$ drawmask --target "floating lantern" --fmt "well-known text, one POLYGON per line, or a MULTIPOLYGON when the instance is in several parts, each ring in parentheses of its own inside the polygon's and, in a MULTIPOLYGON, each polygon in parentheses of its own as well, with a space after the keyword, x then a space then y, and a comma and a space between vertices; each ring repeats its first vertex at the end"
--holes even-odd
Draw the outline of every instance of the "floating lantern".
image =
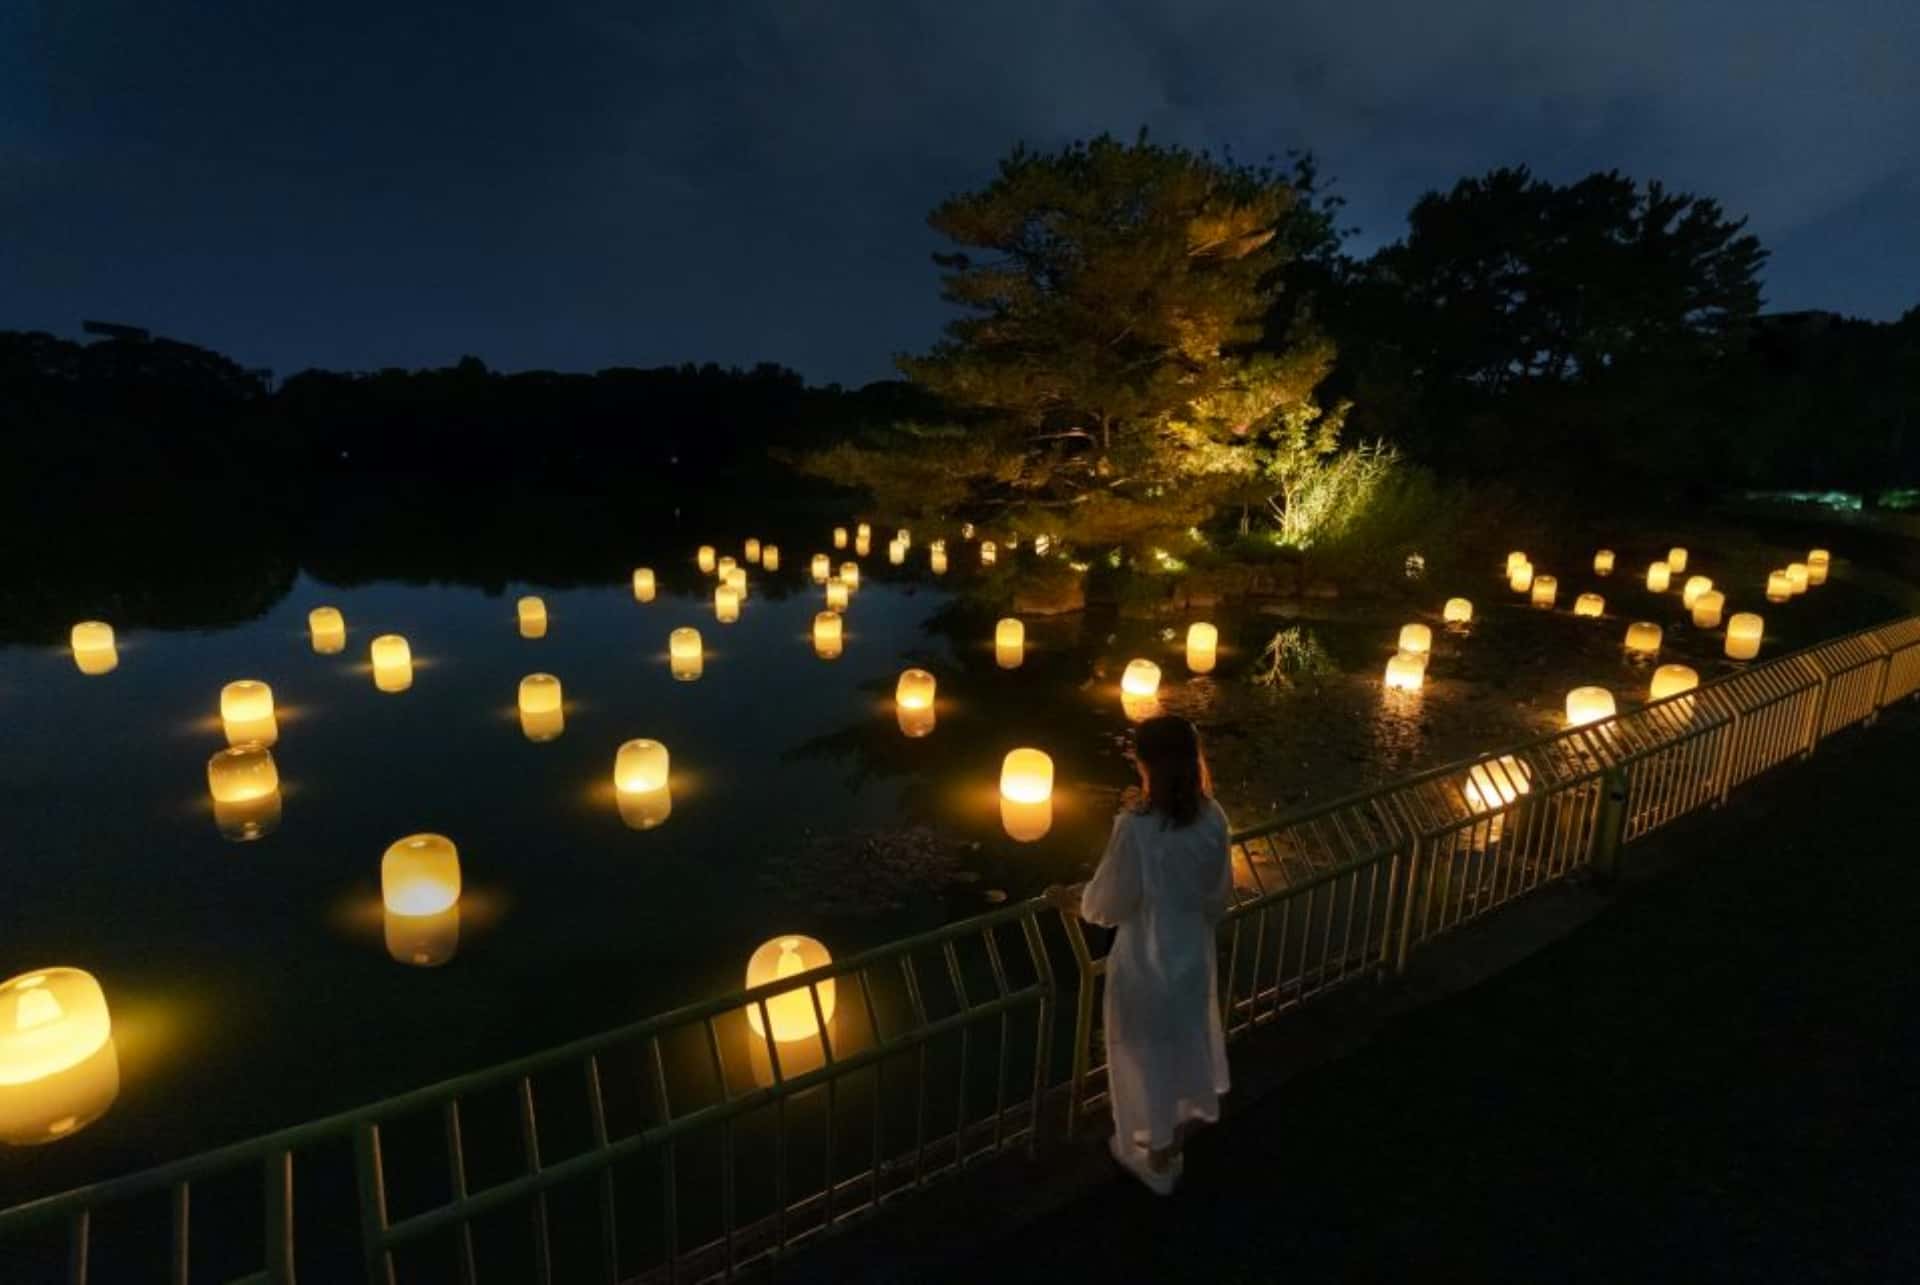
POLYGON ((870 554, 871 548, 871 544, 870 539, 863 537, 856 539, 854 546, 854 551, 858 557, 864 558, 870 554))
POLYGON ((404 916, 437 914, 455 905, 460 898, 462 881, 458 850, 450 839, 439 834, 421 833, 400 839, 388 847, 381 861, 382 900, 388 912, 404 916))
POLYGON ((413 675, 410 647, 406 639, 398 634, 376 636, 371 643, 370 652, 376 686, 380 691, 391 693, 405 691, 411 686, 413 675))
POLYGON ((945 538, 943 537, 931 541, 929 547, 930 551, 936 551, 945 552, 947 546, 945 538))
POLYGON ((1525 593, 1530 591, 1534 574, 1531 564, 1523 562, 1510 569, 1509 574, 1510 589, 1517 593, 1525 593))
POLYGON ((1788 564, 1786 571, 1791 591, 1796 596, 1805 593, 1810 583, 1810 569, 1807 564, 1798 562, 1788 564))
POLYGON ((312 648, 316 654, 336 654, 344 650, 346 639, 345 621, 339 609, 328 606, 314 608, 309 614, 309 627, 312 648))
POLYGON ((1424 654, 1401 651, 1396 653, 1387 664, 1384 677, 1385 688, 1389 690, 1419 691, 1423 686, 1426 663, 1424 654))
POLYGON ((1664 664, 1654 671, 1649 690, 1649 701, 1657 701, 1692 690, 1699 685, 1699 674, 1690 667, 1678 664, 1664 664))
POLYGON ((735 589, 725 584, 717 585, 714 594, 714 602, 716 618, 720 623, 732 623, 737 621, 739 613, 739 596, 735 589))
POLYGON ((903 565, 908 546, 896 541, 889 546, 888 557, 891 565, 903 565))
POLYGON ((1830 568, 1830 555, 1828 550, 1816 548, 1809 551, 1806 560, 1808 568, 1808 583, 1817 586, 1826 583, 1830 568))
POLYGON ((209 790, 215 803, 248 803, 277 793, 279 786, 277 769, 269 748, 256 743, 247 743, 221 750, 209 758, 207 766, 209 790))
POLYGON ((633 595, 636 601, 646 603, 653 601, 656 595, 656 584, 655 575, 651 568, 635 568, 632 574, 633 595))
POLYGON ((979 557, 981 566, 991 566, 995 564, 997 557, 997 547, 993 541, 982 541, 979 547, 979 557))
POLYGON ((1763 633, 1763 617, 1753 613, 1737 613, 1729 619, 1724 653, 1730 658, 1738 660, 1752 660, 1757 656, 1763 633))
POLYGON ((737 567, 736 561, 730 555, 720 557, 716 563, 714 574, 723 580, 730 578, 737 567))
POLYGON ((811 561, 811 574, 816 583, 825 584, 832 573, 831 560, 827 554, 822 553, 814 555, 811 561))
POLYGON ((756 538, 749 537, 744 541, 743 548, 744 559, 747 563, 756 565, 760 564, 762 557, 762 549, 761 542, 756 538))
POLYGON ((1700 596, 1712 590, 1714 584, 1710 578, 1700 575, 1695 575, 1687 578, 1683 586, 1682 593, 1683 605, 1690 611, 1700 596))
POLYGON ((827 581, 825 593, 826 606, 832 611, 843 611, 847 608, 850 596, 847 583, 838 576, 827 581))
POLYGON ((816 654, 820 659, 831 660, 842 655, 843 643, 842 617, 835 611, 826 611, 816 615, 813 626, 813 638, 816 654))
POLYGON ((918 710, 896 705, 896 720, 902 734, 909 738, 917 739, 931 734, 935 728, 937 720, 936 710, 932 705, 918 710))
POLYGON ((1580 727, 1614 716, 1616 709, 1613 695, 1608 689, 1595 686, 1583 686, 1571 690, 1566 697, 1566 715, 1569 727, 1580 727))
POLYGON ((1017 551, 1020 543, 1020 538, 1017 532, 1008 535, 1004 543, 1006 548, 1010 551, 1017 551))
POLYGON ((1786 569, 1773 570, 1769 575, 1766 591, 1766 597, 1769 602, 1786 602, 1793 596, 1792 582, 1786 569))
POLYGON ((723 583, 732 590, 738 601, 744 601, 748 594, 748 578, 744 567, 736 566, 727 572, 723 578, 723 583))
POLYGON ((860 585, 860 569, 858 563, 853 561, 847 561, 842 564, 839 573, 839 579, 843 582, 850 593, 859 589, 860 585))
POLYGON ((1663 638, 1662 626, 1649 622, 1635 622, 1630 625, 1625 637, 1625 648, 1629 653, 1649 656, 1658 654, 1661 647, 1663 638))
POLYGON ((1616 557, 1615 552, 1610 549, 1601 549, 1595 553, 1593 561, 1593 569, 1595 574, 1601 576, 1610 576, 1614 570, 1616 557))
POLYGON ((459 939, 460 909, 457 903, 437 913, 416 915, 396 913, 390 910, 384 912, 384 941, 390 957, 397 962, 416 967, 437 967, 450 961, 456 955, 459 939))
POLYGON ((998 620, 995 630, 995 652, 997 665, 1004 669, 1018 668, 1024 661, 1024 623, 1016 618, 1009 617, 998 620))
POLYGON ((948 556, 945 549, 940 547, 935 547, 930 550, 929 566, 935 576, 947 574, 948 566, 948 556))
POLYGON ((669 650, 670 672, 675 679, 682 681, 692 681, 700 678, 703 670, 703 651, 702 640, 698 630, 690 627, 682 627, 672 631, 669 636, 669 650))
POLYGON ((1402 626, 1399 632, 1398 646, 1400 651, 1418 655, 1423 655, 1431 651, 1431 628, 1423 623, 1410 623, 1402 626))
POLYGON ((527 596, 519 599, 517 603, 518 626, 520 634, 523 638, 536 639, 544 637, 547 631, 548 623, 547 611, 543 600, 536 596, 527 596))
POLYGON ((1050 536, 1044 533, 1034 536, 1033 546, 1036 556, 1046 556, 1051 548, 1052 542, 1050 536))
POLYGON ((1216 665, 1218 633, 1216 626, 1207 622, 1195 622, 1189 626, 1186 639, 1186 663, 1191 673, 1206 674, 1212 672, 1216 665))
POLYGON ((1144 659, 1132 659, 1126 667, 1120 685, 1125 694, 1140 697, 1151 697, 1157 693, 1160 682, 1160 669, 1154 662, 1144 659))
POLYGON ((896 704, 902 730, 910 737, 925 735, 933 729, 932 713, 935 707, 936 679, 926 670, 910 668, 902 672, 896 686, 896 704))
POLYGON ((1157 695, 1140 695, 1122 690, 1121 695, 1121 703, 1123 714, 1130 722, 1138 723, 1157 716, 1161 713, 1161 706, 1157 695))
POLYGON ((38 1145, 69 1136, 102 1115, 118 1094, 118 1057, 113 1044, 110 1013, 98 980, 82 969, 52 966, 21 974, 0 984, 0 1140, 15 1145, 38 1145))
POLYGON ((1506 563, 1506 572, 1510 578, 1519 567, 1530 565, 1530 560, 1525 552, 1516 550, 1508 553, 1506 563))
POLYGON ((911 534, 908 528, 902 527, 897 530, 893 541, 897 543, 904 549, 911 547, 911 534))
POLYGON ((1669 590, 1672 571, 1671 563, 1657 560, 1649 565, 1645 582, 1647 590, 1657 593, 1663 593, 1669 590))
POLYGON ((970 522, 962 523, 961 530, 961 536, 963 540, 970 541, 974 539, 976 529, 974 524, 970 522))
POLYGON ((117 666, 117 649, 112 625, 98 621, 84 621, 73 626, 70 633, 70 641, 77 668, 84 674, 92 676, 108 673, 117 666))
POLYGON ((224 731, 231 746, 253 741, 271 747, 277 740, 277 723, 271 687, 267 683, 257 680, 236 680, 223 686, 220 697, 220 710, 224 731))
POLYGON ((998 803, 1004 832, 1017 842, 1028 843, 1037 841, 1050 832, 1053 816, 1053 807, 1050 799, 1038 802, 1024 802, 1008 799, 1003 795, 998 803))
POLYGON ((544 742, 557 738, 564 730, 563 686, 554 675, 535 672, 522 678, 518 690, 518 709, 524 735, 531 741, 544 742))
POLYGON ((834 549, 845 549, 848 544, 848 533, 846 527, 834 527, 832 534, 832 541, 834 549))
POLYGON ((1478 764, 1469 770, 1463 793, 1470 809, 1476 812, 1490 811, 1513 804, 1530 792, 1530 768, 1511 754, 1495 760, 1478 764))
POLYGON ((652 829, 665 821, 671 814, 670 757, 667 748, 657 741, 641 738, 624 742, 615 755, 614 781, 620 814, 624 823, 636 830, 652 829))
POLYGON ((855 533, 856 540, 871 540, 871 525, 866 522, 856 524, 855 533))
POLYGON ((1725 594, 1711 590, 1698 596, 1692 605, 1692 623, 1696 628, 1705 629, 1717 628, 1720 624, 1725 602, 1725 594))
POLYGON ((1534 579, 1531 588, 1531 605, 1537 608, 1553 608, 1557 597, 1557 577, 1542 575, 1534 579))
POLYGON ((716 566, 716 552, 713 546, 702 545, 697 549, 697 564, 700 571, 704 573, 713 573, 716 566))
POLYGON ((769 572, 778 572, 780 565, 780 554, 778 546, 769 544, 763 547, 761 563, 763 569, 769 572))
MULTIPOLYGON (((834 979, 828 978, 809 985, 802 985, 774 994, 763 1001, 773 1040, 786 1043, 815 1037, 821 1021, 832 1022, 835 1005, 834 979), (815 996, 818 1001, 818 1014, 815 1009, 815 996)), ((774 938, 757 949, 749 959, 746 972, 746 988, 754 989, 831 964, 831 955, 821 943, 807 936, 790 935, 774 938)), ((747 1006, 747 1018, 755 1036, 767 1036, 760 1001, 747 1006)))
POLYGON ((1054 778, 1054 766, 1050 756, 1040 750, 1029 748, 1019 748, 1009 752, 1004 758, 1000 782, 1001 797, 1017 803, 1041 803, 1051 800, 1054 778))
POLYGON ((1598 618, 1604 614, 1605 600, 1601 595, 1589 592, 1581 594, 1576 600, 1573 614, 1578 617, 1598 618))
POLYGON ((1474 608, 1472 602, 1466 598, 1455 597, 1446 601, 1443 610, 1443 621, 1450 624, 1466 624, 1472 621, 1474 608))
POLYGON ((1672 574, 1681 574, 1686 571, 1689 558, 1688 550, 1683 547, 1675 546, 1669 550, 1666 560, 1669 569, 1672 574))

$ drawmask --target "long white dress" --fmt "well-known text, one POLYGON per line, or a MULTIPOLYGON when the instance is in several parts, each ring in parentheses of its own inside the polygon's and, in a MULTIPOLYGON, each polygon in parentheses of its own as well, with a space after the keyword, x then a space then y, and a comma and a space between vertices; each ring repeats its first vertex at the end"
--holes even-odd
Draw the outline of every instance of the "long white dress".
POLYGON ((1176 1126, 1189 1119, 1217 1120, 1219 1098, 1230 1086, 1216 987, 1216 926, 1227 909, 1231 886, 1228 821, 1220 806, 1208 798, 1192 824, 1178 828, 1160 814, 1126 812, 1117 817, 1101 865, 1083 891, 1081 913, 1089 921, 1119 929, 1108 958, 1105 1012, 1110 1098, 1117 1135, 1159 1150, 1171 1144, 1176 1126))

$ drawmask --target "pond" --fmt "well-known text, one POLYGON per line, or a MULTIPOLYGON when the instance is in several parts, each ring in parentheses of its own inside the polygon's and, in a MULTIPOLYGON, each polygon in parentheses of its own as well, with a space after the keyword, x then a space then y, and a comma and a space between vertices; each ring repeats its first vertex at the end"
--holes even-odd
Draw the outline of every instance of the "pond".
MULTIPOLYGON (((1627 709, 1644 697, 1650 666, 1622 655, 1625 622, 1649 618, 1667 626, 1666 654, 1711 676, 1728 668, 1716 632, 1690 629, 1676 594, 1649 594, 1623 561, 1602 620, 1528 609, 1492 567, 1476 586, 1396 586, 1397 601, 1256 604, 1124 615, 1110 608, 1028 619, 1023 663, 998 664, 992 634, 1005 605, 982 599, 976 553, 949 531, 952 573, 932 575, 923 534, 896 568, 878 535, 847 610, 842 654, 822 660, 810 635, 823 599, 808 562, 829 544, 824 525, 780 532, 781 570, 752 568, 737 623, 721 624, 687 532, 647 546, 659 587, 642 603, 625 576, 475 585, 288 572, 242 610, 118 631, 116 667, 88 676, 63 645, 0 647, 6 886, 0 902, 0 977, 59 963, 88 969, 106 988, 119 1062, 119 1093, 99 1120, 46 1147, 0 1148, 0 1206, 358 1104, 739 986, 748 954, 773 935, 807 933, 841 956, 1086 874, 1129 776, 1119 675, 1131 657, 1160 664, 1163 708, 1195 718, 1207 732, 1222 800, 1241 824, 1556 728, 1568 686, 1609 685, 1627 709), (218 713, 221 685, 241 677, 267 681, 276 703, 280 814, 267 833, 244 842, 223 835, 208 795, 206 761, 227 743, 218 713), (423 831, 457 843, 463 887, 456 922, 425 949, 389 936, 379 874, 389 844, 423 831), (1009 835, 996 789, 1003 755, 1022 745, 1051 754, 1057 782, 1049 828, 1031 841, 1009 835), (616 749, 637 736, 661 741, 671 753, 671 812, 635 829, 612 787, 616 749), (1419 695, 1382 693, 1380 676, 1402 619, 1434 623, 1434 659, 1419 695), (530 737, 514 704, 521 678, 539 671, 561 680, 564 726, 530 737), (895 681, 911 665, 939 683, 932 732, 906 736, 894 710, 895 681), (380 691, 367 658, 372 637, 393 632, 410 640, 414 676, 405 691, 380 691), (1182 654, 1185 625, 1203 617, 1221 628, 1218 669, 1192 676, 1182 654), (699 679, 676 681, 667 662, 669 632, 697 628, 705 646, 699 679), (324 604, 340 609, 348 634, 339 653, 315 651, 307 613, 324 604), (1436 609, 1448 591, 1468 591, 1481 605, 1471 628, 1443 629, 1436 609), (537 593, 548 614, 544 637, 522 637, 515 601, 537 593)), ((1769 654, 1894 612, 1875 586, 1851 583, 1843 561, 1830 587, 1769 614, 1769 654)), ((1779 550, 1729 547, 1704 559, 1751 579, 1779 550)), ((699 533, 737 559, 743 533, 699 533)), ((144 582, 140 599, 165 598, 166 585, 144 582)))

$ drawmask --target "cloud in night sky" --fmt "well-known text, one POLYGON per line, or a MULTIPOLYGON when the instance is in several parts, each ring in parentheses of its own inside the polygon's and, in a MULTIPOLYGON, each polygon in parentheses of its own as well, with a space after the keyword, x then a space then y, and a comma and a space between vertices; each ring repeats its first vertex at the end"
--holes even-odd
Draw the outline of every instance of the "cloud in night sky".
POLYGON ((850 383, 889 374, 889 355, 927 344, 942 321, 924 213, 945 194, 980 183, 1016 139, 1048 147, 1104 130, 1214 148, 1251 160, 1311 147, 1344 196, 1358 251, 1395 238, 1419 193, 1498 165, 1524 163, 1557 180, 1608 167, 1718 198, 1771 248, 1767 303, 1889 318, 1920 302, 1920 7, 1910 0, 1567 3, 1467 0, 1286 6, 1260 0, 787 3, 562 0, 541 4, 93 2, 8 6, 0 24, 0 326, 74 331, 81 316, 127 320, 279 370, 437 364, 474 352, 501 369, 770 360, 850 383))

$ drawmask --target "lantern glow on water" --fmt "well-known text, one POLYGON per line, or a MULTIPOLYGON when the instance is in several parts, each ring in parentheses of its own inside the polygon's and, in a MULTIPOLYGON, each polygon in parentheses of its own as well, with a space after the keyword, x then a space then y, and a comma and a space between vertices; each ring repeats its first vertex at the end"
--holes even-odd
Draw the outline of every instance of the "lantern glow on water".
POLYGON ((762 549, 761 542, 756 538, 749 537, 743 542, 743 553, 745 561, 750 564, 760 564, 762 557, 762 549))
POLYGON ((1657 593, 1663 593, 1669 590, 1672 572, 1671 563, 1657 560, 1649 565, 1645 582, 1647 590, 1657 593))
POLYGON ((543 742, 555 739, 564 732, 564 707, 562 686, 557 677, 543 672, 524 676, 518 687, 518 711, 524 736, 530 741, 543 742))
POLYGON ((207 774, 217 828, 224 837, 239 843, 259 838, 271 832, 281 819, 281 798, 277 768, 269 748, 257 743, 244 743, 218 752, 208 759, 207 774))
POLYGON ((1475 765, 1469 772, 1462 792, 1470 809, 1475 812, 1492 811, 1512 804, 1530 793, 1531 769, 1511 755, 1505 755, 1495 760, 1475 765))
POLYGON ((997 556, 997 547, 993 541, 982 541, 979 547, 979 557, 981 566, 991 566, 995 564, 997 556))
POLYGON ((907 546, 895 540, 889 547, 888 553, 889 563, 896 566, 904 564, 907 546))
POLYGON ((1509 580, 1510 588, 1513 592, 1522 593, 1529 592, 1533 583, 1534 570, 1530 563, 1522 562, 1510 568, 1509 573, 1509 580))
POLYGON ((1661 626, 1650 622, 1635 622, 1630 625, 1625 638, 1625 648, 1629 653, 1649 656, 1658 654, 1662 644, 1663 632, 1661 626))
POLYGON ((1161 676, 1159 666, 1148 659, 1138 658, 1130 661, 1126 667, 1121 682, 1121 688, 1124 694, 1139 697, 1151 697, 1157 694, 1161 676))
POLYGON ((1024 623, 1016 617, 1001 618, 996 624, 994 639, 996 662, 999 667, 1005 669, 1017 669, 1024 661, 1024 623))
POLYGON ((949 565, 946 550, 942 547, 934 547, 930 549, 929 564, 931 572, 936 576, 946 574, 949 565))
POLYGON ((854 543, 854 551, 856 556, 865 558, 871 551, 870 539, 862 537, 856 539, 854 543))
POLYGON ((656 579, 652 569, 643 567, 634 569, 632 576, 632 587, 635 600, 642 603, 652 602, 656 595, 656 579))
POLYGON ((734 593, 737 601, 744 601, 747 596, 748 585, 747 574, 744 567, 736 566, 726 573, 721 582, 734 593))
POLYGON ((404 916, 434 915, 453 907, 461 896, 462 878, 457 847, 449 838, 438 834, 420 833, 396 841, 387 848, 381 862, 382 902, 389 913, 404 916))
POLYGON ((1566 715, 1569 728, 1584 726, 1613 716, 1616 711, 1614 698, 1610 690, 1595 686, 1583 686, 1571 690, 1566 697, 1566 715))
POLYGON ((1593 561, 1593 569, 1595 574, 1601 576, 1608 576, 1613 572, 1616 560, 1614 551, 1610 549, 1601 549, 1595 553, 1593 561))
POLYGON ((317 654, 337 654, 344 650, 346 643, 346 630, 343 616, 339 609, 329 606, 320 606, 309 612, 308 620, 312 650, 317 654))
POLYGON ((1431 628, 1423 623, 1410 623, 1402 626, 1399 632, 1398 647, 1400 651, 1418 655, 1431 652, 1431 628))
POLYGON ((1810 569, 1807 564, 1797 562, 1789 564, 1786 570, 1791 591, 1795 596, 1806 593, 1810 583, 1810 569))
POLYGON ((1806 560, 1808 568, 1810 585, 1818 586, 1826 582, 1830 568, 1830 552, 1825 549, 1816 548, 1809 551, 1806 560))
POLYGON ((545 636, 548 625, 547 611, 543 600, 536 596, 526 596, 519 599, 516 605, 519 631, 522 638, 537 639, 545 636))
POLYGON ((1422 690, 1426 668, 1425 654, 1399 651, 1388 661, 1383 679, 1385 689, 1412 692, 1422 690))
POLYGON ((827 581, 825 593, 826 606, 832 611, 844 611, 848 605, 850 596, 847 583, 837 576, 827 581))
POLYGON ((1683 604, 1690 612, 1699 597, 1712 590, 1714 584, 1710 578, 1701 575, 1689 576, 1683 585, 1682 594, 1683 604))
POLYGON ((1186 662, 1190 672, 1196 674, 1208 674, 1216 667, 1217 655, 1218 632, 1216 626, 1208 622, 1195 622, 1189 625, 1186 640, 1186 662))
POLYGON ((816 583, 825 584, 832 573, 831 560, 827 554, 821 553, 813 556, 810 569, 812 577, 816 583))
POLYGON ((713 546, 703 545, 698 548, 696 557, 698 569, 704 573, 713 573, 716 567, 716 552, 713 546))
POLYGON ((780 552, 777 545, 766 545, 763 550, 761 563, 764 569, 769 572, 775 572, 779 570, 780 564, 780 552))
POLYGON ((117 649, 112 625, 99 621, 84 621, 73 626, 70 632, 70 643, 76 665, 81 673, 91 676, 105 674, 117 667, 117 649))
POLYGON ((103 1114, 117 1095, 119 1084, 117 1054, 113 1045, 110 1013, 99 983, 86 971, 69 967, 48 967, 24 973, 0 983, 0 1142, 16 1145, 39 1145, 70 1136, 103 1114))
POLYGON ((623 743, 616 754, 613 776, 618 807, 623 823, 634 830, 649 830, 667 820, 671 813, 670 756, 666 747, 657 741, 640 737, 623 743))
POLYGON ((841 565, 838 578, 844 583, 849 592, 857 591, 860 586, 860 569, 858 563, 853 561, 846 561, 841 565))
POLYGON ((715 587, 714 602, 716 618, 720 623, 732 623, 737 621, 739 612, 739 598, 735 590, 727 585, 722 584, 715 587))
POLYGON ((377 636, 370 645, 370 654, 377 690, 390 693, 405 691, 411 686, 413 675, 410 647, 404 636, 391 634, 377 636))
POLYGON ((902 672, 896 686, 896 709, 901 730, 905 735, 916 738, 930 733, 934 728, 936 680, 929 672, 916 668, 910 668, 902 672))
POLYGON ((843 634, 842 617, 834 611, 826 611, 817 614, 814 619, 812 635, 816 654, 820 659, 830 660, 838 658, 843 652, 843 634))
POLYGON ((1773 571, 1769 574, 1766 591, 1766 597, 1769 602, 1786 602, 1793 596, 1792 583, 1785 569, 1773 571))
POLYGON ((1730 658, 1738 660, 1753 660, 1758 654, 1763 633, 1763 617, 1753 613, 1737 613, 1729 619, 1724 653, 1730 658))
POLYGON ((703 670, 703 648, 701 636, 696 628, 682 627, 672 631, 669 636, 669 652, 670 672, 675 679, 682 681, 692 681, 700 678, 703 670))
POLYGON ((1578 617, 1598 618, 1604 614, 1605 600, 1601 595, 1589 592, 1579 595, 1574 606, 1574 615, 1578 617))
POLYGON ((1552 608, 1557 598, 1557 577, 1543 575, 1535 578, 1531 587, 1531 604, 1538 608, 1552 608))
POLYGON ((1510 578, 1519 567, 1530 565, 1530 559, 1525 552, 1516 550, 1509 553, 1506 562, 1506 572, 1510 578))
POLYGON ((1725 602, 1725 594, 1711 590, 1698 596, 1692 606, 1692 622, 1695 628, 1706 629, 1717 628, 1720 624, 1725 602))
POLYGON ((384 942, 390 957, 396 962, 417 967, 437 967, 450 961, 457 952, 459 938, 460 908, 457 903, 434 914, 410 915, 384 911, 384 942))
POLYGON ((834 527, 832 533, 832 544, 835 549, 845 549, 848 544, 848 533, 846 527, 834 527))
POLYGON ((1685 547, 1671 547, 1665 560, 1671 574, 1682 574, 1686 571, 1689 559, 1689 552, 1685 547))
POLYGON ((1009 752, 1004 758, 1000 780, 1001 814, 1004 830, 1017 841, 1031 842, 1043 837, 1051 828, 1054 766, 1050 756, 1034 748, 1020 748, 1009 752))
POLYGON ((855 528, 855 536, 856 540, 871 540, 871 524, 866 522, 859 522, 855 528))
POLYGON ((1690 667, 1678 664, 1664 664, 1655 671, 1649 687, 1649 701, 1657 701, 1692 690, 1699 685, 1699 674, 1690 667))
POLYGON ((222 686, 220 700, 220 711, 224 730, 230 746, 253 741, 271 747, 277 740, 277 723, 271 686, 259 680, 238 680, 222 686))
MULTIPOLYGON (((821 1021, 832 1022, 835 1006, 835 980, 829 978, 776 993, 764 999, 765 1018, 763 1022, 761 1001, 748 1005, 746 1011, 750 1028, 756 1036, 766 1038, 770 1022, 772 1039, 783 1043, 815 1038, 821 1021)), ((819 941, 802 935, 786 935, 772 939, 758 948, 748 960, 745 984, 748 989, 769 985, 831 964, 831 955, 819 941)))
POLYGON ((1474 609, 1471 601, 1461 597, 1449 598, 1443 607, 1443 621, 1450 624, 1466 624, 1472 622, 1474 609))

